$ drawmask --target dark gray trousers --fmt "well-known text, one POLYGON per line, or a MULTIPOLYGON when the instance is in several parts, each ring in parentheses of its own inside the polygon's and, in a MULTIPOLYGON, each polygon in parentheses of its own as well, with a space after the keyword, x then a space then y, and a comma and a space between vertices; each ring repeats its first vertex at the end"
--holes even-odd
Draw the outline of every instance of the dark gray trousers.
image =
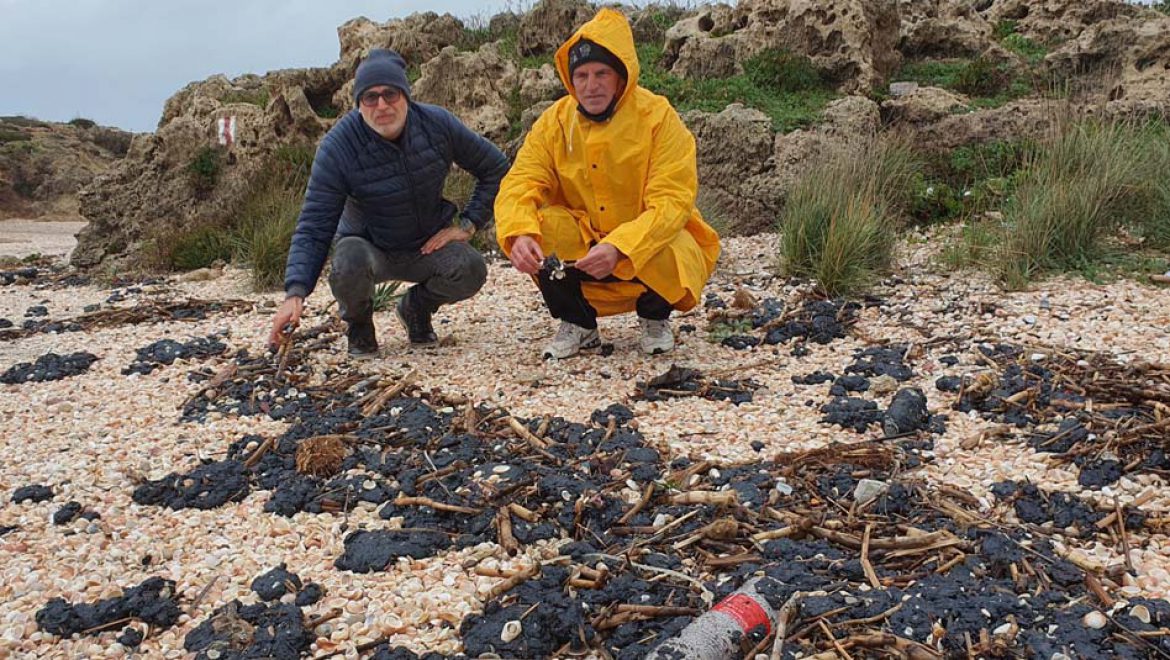
POLYGON ((332 293, 338 302, 341 317, 348 322, 368 318, 372 311, 372 297, 376 283, 393 280, 416 283, 409 289, 410 304, 432 314, 440 306, 469 298, 479 291, 486 281, 487 269, 483 256, 466 242, 452 242, 426 256, 417 251, 383 251, 364 238, 348 235, 335 243, 329 282, 332 293))

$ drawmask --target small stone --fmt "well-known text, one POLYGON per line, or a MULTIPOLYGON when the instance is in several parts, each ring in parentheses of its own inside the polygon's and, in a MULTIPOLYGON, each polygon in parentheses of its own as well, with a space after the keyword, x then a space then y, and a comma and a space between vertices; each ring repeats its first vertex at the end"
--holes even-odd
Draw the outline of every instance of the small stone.
POLYGON ((880 481, 868 479, 860 479, 854 491, 853 498, 859 504, 864 504, 884 494, 890 488, 887 483, 880 481))
POLYGON ((889 94, 893 97, 899 97, 908 95, 917 90, 919 86, 917 82, 913 81, 901 81, 889 83, 889 94))
POLYGON ((1105 615, 1098 611, 1094 610, 1085 614, 1082 620, 1083 624, 1087 627, 1095 629, 1099 629, 1104 628, 1108 621, 1105 615))

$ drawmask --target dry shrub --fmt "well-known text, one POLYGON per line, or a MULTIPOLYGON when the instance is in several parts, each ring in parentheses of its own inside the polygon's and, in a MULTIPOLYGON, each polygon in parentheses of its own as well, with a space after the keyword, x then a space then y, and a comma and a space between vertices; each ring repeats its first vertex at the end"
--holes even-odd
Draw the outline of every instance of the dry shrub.
POLYGON ((349 448, 343 436, 337 435, 322 435, 308 438, 302 441, 296 449, 295 462, 297 471, 306 475, 320 477, 330 477, 338 473, 344 460, 349 454, 349 448))

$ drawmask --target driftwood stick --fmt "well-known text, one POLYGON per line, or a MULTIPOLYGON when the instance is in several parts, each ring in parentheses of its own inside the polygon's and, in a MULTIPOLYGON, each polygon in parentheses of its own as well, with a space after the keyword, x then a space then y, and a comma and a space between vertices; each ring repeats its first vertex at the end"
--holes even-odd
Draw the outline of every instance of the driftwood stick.
POLYGON ((784 642, 787 636, 787 629, 789 624, 795 617, 795 612, 799 605, 800 599, 804 596, 804 592, 797 592, 792 594, 780 609, 777 616, 777 622, 774 640, 770 656, 771 660, 781 660, 784 642))
MULTIPOLYGON (((864 531, 860 557, 860 561, 865 574, 871 585, 875 589, 881 589, 882 586, 871 563, 868 555, 872 528, 872 523, 867 523, 864 531)), ((834 637, 834 645, 838 644, 834 637)))
POLYGON ((649 483, 643 490, 642 495, 639 501, 616 522, 620 525, 625 525, 635 515, 648 505, 653 495, 655 488, 654 483, 649 483))
POLYGON ((721 506, 732 506, 738 503, 738 495, 737 491, 731 490, 726 491, 691 491, 679 493, 671 496, 670 503, 675 505, 688 504, 707 504, 721 506))
POLYGON ((850 636, 844 641, 846 646, 859 646, 867 648, 877 648, 890 647, 900 652, 910 660, 935 660, 943 656, 942 654, 920 643, 888 633, 869 633, 850 636))
POLYGON ((507 507, 501 507, 498 511, 495 520, 500 544, 509 555, 516 555, 521 548, 513 535, 511 519, 509 511, 507 507))
POLYGON ((484 600, 488 601, 495 599, 533 577, 540 573, 540 564, 534 564, 528 568, 524 569, 492 587, 484 600))
POLYGON ((363 407, 362 412, 363 417, 369 417, 377 414, 384 406, 387 402, 400 394, 408 388, 413 382, 417 375, 417 371, 413 369, 405 375, 394 385, 384 390, 376 396, 373 400, 363 407))
POLYGON ((198 607, 207 594, 219 579, 220 575, 216 574, 212 579, 199 593, 189 606, 187 612, 189 616, 193 616, 197 610, 198 607))
POLYGON ((832 632, 822 617, 817 622, 822 631, 831 642, 833 646, 845 660, 853 660, 852 656, 848 653, 841 643, 832 632))
POLYGON ((267 437, 260 445, 244 462, 244 466, 247 468, 252 468, 263 458, 264 454, 272 448, 274 441, 272 437, 267 437))
MULTIPOLYGON (((951 537, 951 533, 945 529, 925 534, 879 539, 871 539, 869 548, 879 550, 899 550, 916 549, 926 547, 951 537)), ((860 550, 862 546, 862 540, 854 536, 815 526, 810 528, 810 532, 816 536, 855 550, 860 550)))
POLYGON ((1119 500, 1114 495, 1114 506, 1118 529, 1122 544, 1123 554, 1126 567, 1130 573, 1136 574, 1130 555, 1130 545, 1124 517, 1119 500))
POLYGON ((527 427, 514 417, 508 416, 507 422, 512 430, 523 439, 535 447, 541 450, 547 449, 548 443, 531 432, 527 427))
POLYGON ((1103 608, 1107 610, 1113 607, 1116 601, 1106 592, 1099 579, 1091 573, 1086 573, 1084 579, 1086 586, 1097 598, 1101 603, 1103 608))
MULTIPOLYGON (((1153 498, 1157 492, 1154 488, 1149 488, 1137 496, 1129 506, 1136 507, 1143 505, 1153 498)), ((1118 508, 1115 505, 1115 510, 1097 522, 1095 526, 1099 529, 1105 529, 1115 524, 1115 522, 1119 514, 1118 508)))
POLYGON ((530 523, 538 523, 541 519, 537 513, 517 503, 513 502, 513 503, 508 504, 509 511, 514 515, 530 523))
POLYGON ((469 515, 478 515, 483 510, 440 502, 426 497, 411 497, 399 495, 391 502, 397 506, 425 506, 436 510, 469 515))

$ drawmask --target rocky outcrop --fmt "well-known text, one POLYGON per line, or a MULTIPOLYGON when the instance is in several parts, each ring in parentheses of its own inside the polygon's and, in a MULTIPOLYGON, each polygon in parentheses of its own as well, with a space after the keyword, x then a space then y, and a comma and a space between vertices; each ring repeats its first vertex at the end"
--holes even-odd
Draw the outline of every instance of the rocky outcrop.
POLYGON ((875 102, 861 96, 850 96, 833 102, 823 113, 823 123, 810 130, 799 130, 777 136, 772 130, 770 117, 759 111, 735 103, 720 113, 689 112, 683 115, 684 121, 696 136, 702 206, 705 215, 722 216, 720 223, 732 234, 748 234, 772 230, 783 207, 788 192, 804 170, 829 148, 874 135, 880 124, 879 108, 875 102))
POLYGON ((1013 21, 1016 33, 1045 45, 1053 45, 1078 37, 1086 28, 1099 23, 1120 18, 1129 19, 1140 17, 1153 11, 1118 0, 996 0, 986 12, 987 21, 993 25, 1003 21, 1013 21))
POLYGON ((333 94, 346 74, 343 68, 290 70, 259 76, 249 75, 230 80, 220 75, 187 86, 166 103, 158 132, 136 136, 120 165, 96 179, 80 196, 81 211, 90 222, 82 231, 70 261, 78 267, 92 267, 112 258, 118 260, 141 252, 152 237, 222 220, 238 209, 251 190, 252 183, 263 176, 275 156, 293 147, 310 151, 340 111, 332 105, 333 94), (230 144, 221 144, 221 120, 235 125, 230 144))
POLYGON ((1023 99, 1000 107, 973 112, 948 115, 931 124, 920 126, 914 134, 915 141, 943 151, 978 143, 1041 138, 1060 114, 1070 112, 1069 108, 1060 108, 1051 101, 1039 99, 1023 99))
POLYGON ((527 56, 552 53, 582 25, 596 14, 596 8, 584 0, 540 0, 530 11, 523 15, 520 21, 517 38, 517 46, 520 53, 527 56))
POLYGON ((79 119, 69 123, 52 123, 21 117, 1 117, 0 122, 0 219, 17 218, 76 219, 80 217, 78 193, 98 176, 107 171, 122 159, 130 144, 132 134, 118 129, 95 125, 92 121, 79 119))
POLYGON ((881 111, 884 122, 891 125, 896 124, 923 125, 938 121, 950 115, 969 110, 970 101, 962 95, 937 87, 920 87, 907 94, 881 102, 881 111))
POLYGON ((900 28, 897 3, 882 0, 744 0, 735 9, 722 5, 708 7, 668 30, 666 38, 666 57, 674 74, 683 77, 721 77, 742 72, 742 63, 754 55, 768 49, 786 50, 809 57, 816 68, 842 92, 859 92, 877 89, 900 64, 901 57, 897 50, 900 28))
POLYGON ((488 43, 475 52, 460 53, 453 47, 448 47, 422 66, 422 75, 413 86, 413 94, 417 100, 443 106, 450 110, 472 129, 495 141, 503 141, 507 136, 510 128, 509 109, 510 98, 518 83, 518 69, 512 61, 503 57, 495 43, 488 43))
POLYGON ((900 0, 898 4, 901 22, 898 50, 904 55, 911 58, 932 57, 974 57, 998 46, 992 38, 993 26, 965 0, 900 0))
POLYGON ((1170 17, 1150 10, 1131 16, 1123 14, 1089 26, 1044 59, 1049 71, 1057 80, 1075 81, 1082 90, 1096 86, 1099 92, 1107 94, 1109 110, 1114 113, 1147 112, 1170 112, 1170 17))
MULTIPOLYGON (((974 109, 966 97, 936 87, 901 90, 879 106, 864 95, 887 88, 903 57, 921 60, 983 57, 999 67, 1046 79, 1076 81, 1074 104, 1119 113, 1166 111, 1170 92, 1170 18, 1117 0, 740 0, 736 5, 713 4, 685 12, 675 6, 628 10, 639 42, 664 43, 663 65, 680 78, 721 78, 742 73, 752 57, 772 48, 806 56, 826 79, 847 95, 826 107, 817 126, 777 136, 772 118, 758 110, 734 104, 720 112, 685 112, 699 145, 700 202, 705 213, 721 216, 735 234, 772 228, 795 179, 825 151, 874 133, 882 123, 913 129, 915 142, 943 149, 991 140, 1009 140, 1040 136, 1060 112, 1036 95, 993 109, 974 109), (996 42, 996 26, 1004 20, 1013 31, 1052 50, 1038 67, 996 42)), ((513 155, 531 122, 565 91, 552 65, 522 69, 523 55, 548 55, 596 10, 584 0, 543 0, 525 14, 504 13, 491 18, 486 30, 469 30, 455 17, 428 12, 380 23, 359 17, 339 27, 339 61, 326 68, 280 71, 234 78, 215 76, 181 89, 165 103, 157 132, 135 137, 126 157, 106 173, 86 170, 88 157, 48 164, 32 158, 16 169, 0 162, 0 208, 12 207, 18 172, 21 191, 43 197, 89 184, 79 209, 90 221, 73 256, 74 264, 86 266, 122 259, 148 247, 150 236, 229 218, 269 162, 285 149, 307 154, 339 115, 352 108, 352 78, 357 62, 373 47, 390 47, 402 51, 415 73, 414 98, 444 106, 513 155), (233 117, 237 128, 231 145, 219 144, 218 126, 233 117)))
POLYGON ((364 17, 352 19, 337 29, 340 43, 340 65, 352 71, 369 51, 376 48, 390 48, 400 53, 409 65, 417 66, 437 55, 443 48, 459 44, 465 33, 465 26, 460 20, 449 14, 440 15, 434 12, 423 12, 400 18, 392 19, 384 23, 378 23, 364 17))

